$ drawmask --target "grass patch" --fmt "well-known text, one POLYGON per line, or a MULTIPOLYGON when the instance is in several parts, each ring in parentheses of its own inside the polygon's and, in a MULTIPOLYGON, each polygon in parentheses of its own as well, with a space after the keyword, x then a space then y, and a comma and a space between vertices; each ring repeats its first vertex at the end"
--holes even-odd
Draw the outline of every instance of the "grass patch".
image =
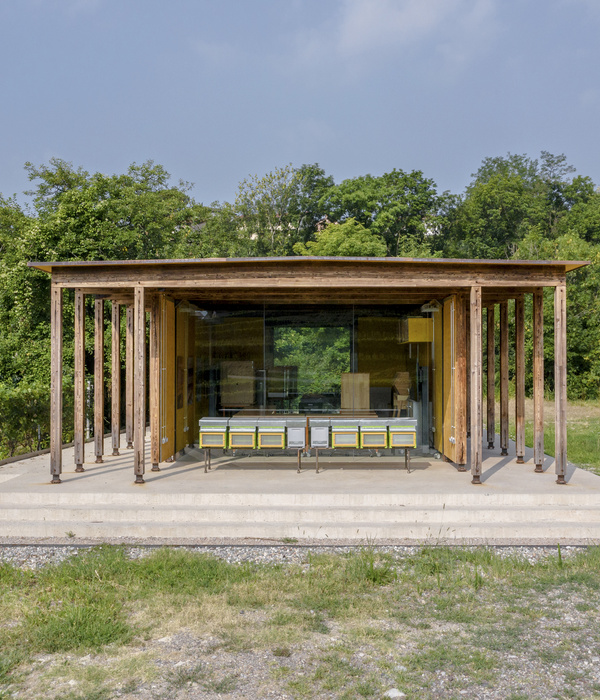
POLYGON ((595 681, 586 666, 576 675, 565 676, 570 660, 600 653, 594 613, 600 602, 600 547, 591 547, 575 555, 557 553, 533 564, 520 557, 501 557, 488 548, 423 547, 398 560, 371 547, 345 555, 310 555, 304 565, 235 565, 180 549, 159 551, 132 561, 121 548, 101 547, 36 572, 22 572, 9 566, 0 567, 0 697, 17 691, 22 698, 101 698, 157 680, 175 694, 196 683, 207 692, 244 694, 243 679, 234 670, 260 662, 279 691, 301 699, 331 694, 341 698, 379 697, 393 683, 410 696, 429 697, 426 687, 444 672, 454 685, 445 686, 446 694, 483 683, 500 683, 507 677, 506 696, 521 686, 508 684, 518 664, 509 659, 516 654, 543 668, 549 680, 561 676, 553 665, 564 666, 564 685, 553 689, 556 696, 589 689, 595 681), (195 665, 176 665, 189 638, 195 665), (176 635, 184 629, 183 641, 164 647, 166 635, 176 635), (79 684, 66 695, 59 690, 71 678, 79 684), (572 619, 563 621, 564 605, 557 602, 567 600, 572 619), (35 660, 39 654, 48 655, 42 663, 35 660))

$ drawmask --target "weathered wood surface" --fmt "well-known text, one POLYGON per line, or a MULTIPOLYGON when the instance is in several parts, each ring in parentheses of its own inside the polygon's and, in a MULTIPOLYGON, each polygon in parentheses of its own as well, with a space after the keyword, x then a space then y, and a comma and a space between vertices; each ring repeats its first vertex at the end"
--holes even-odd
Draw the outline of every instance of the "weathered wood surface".
POLYGON ((150 420, 151 448, 151 456, 152 470, 156 471, 159 469, 160 455, 160 376, 161 372, 160 363, 160 340, 161 336, 160 332, 161 326, 160 305, 160 301, 157 297, 152 304, 150 320, 150 341, 149 345, 150 363, 150 374, 149 378, 150 384, 149 398, 150 420))
POLYGON ((126 384, 125 405, 126 431, 125 435, 127 448, 132 450, 134 437, 134 331, 135 325, 134 321, 135 315, 134 306, 128 306, 126 310, 126 384))
POLYGON ((536 472, 542 472, 544 453, 544 412, 543 408, 544 396, 544 341, 543 320, 544 316, 543 307, 543 289, 537 289, 533 295, 533 391, 534 413, 534 460, 536 472))
POLYGON ((524 302, 523 297, 519 297, 515 302, 515 399, 516 421, 515 429, 516 435, 516 459, 517 463, 524 463, 525 439, 525 329, 524 302))
POLYGON ((493 305, 487 307, 487 433, 488 449, 494 448, 496 428, 495 421, 495 309, 493 305))
POLYGON ((79 289, 75 291, 74 308, 74 460, 76 467, 76 471, 83 471, 83 465, 85 461, 85 414, 86 410, 85 393, 85 296, 79 289))
POLYGON ((470 364, 471 388, 471 448, 470 453, 471 463, 472 483, 479 484, 480 480, 482 467, 482 342, 482 310, 481 287, 473 286, 470 293, 470 329, 471 341, 470 364))
POLYGON ((60 483, 60 477, 62 470, 62 382, 63 348, 63 294, 61 289, 52 285, 51 292, 51 396, 50 409, 51 413, 50 448, 50 454, 52 483, 60 483))
POLYGON ((120 307, 118 303, 112 301, 111 316, 111 432, 113 455, 119 455, 120 444, 121 392, 121 369, 120 346, 120 307))
POLYGON ((251 259, 240 261, 202 261, 169 263, 161 260, 150 263, 116 261, 95 265, 60 265, 52 268, 53 279, 58 285, 89 287, 131 287, 133 283, 144 286, 170 288, 175 290, 183 288, 209 288, 218 286, 221 290, 262 287, 266 289, 338 288, 426 288, 435 287, 468 289, 472 286, 494 287, 517 286, 523 288, 557 285, 565 272, 565 264, 549 262, 537 263, 529 261, 527 266, 514 262, 429 260, 419 261, 344 259, 317 260, 302 258, 279 258, 265 260, 251 259))
POLYGON ((457 314, 456 320, 455 359, 455 426, 456 448, 456 463, 462 468, 467 462, 467 433, 468 429, 467 414, 468 395, 467 390, 467 376, 468 372, 467 363, 467 297, 462 294, 457 296, 456 304, 457 314))
POLYGON ((557 483, 565 483, 567 460, 566 412, 567 408, 567 361, 566 318, 566 286, 562 285, 555 288, 554 315, 555 355, 555 469, 557 476, 557 483))
POLYGON ((509 332, 508 309, 508 302, 505 301, 500 304, 500 439, 501 455, 505 456, 508 455, 509 425, 509 332))
POLYGON ((145 300, 145 289, 141 286, 136 286, 135 293, 134 322, 135 326, 134 333, 134 473, 136 477, 136 483, 144 483, 143 476, 145 469, 146 396, 146 323, 145 300))
POLYGON ((96 299, 94 304, 95 314, 94 359, 94 445, 96 462, 100 464, 103 460, 104 446, 104 300, 100 299, 96 299))

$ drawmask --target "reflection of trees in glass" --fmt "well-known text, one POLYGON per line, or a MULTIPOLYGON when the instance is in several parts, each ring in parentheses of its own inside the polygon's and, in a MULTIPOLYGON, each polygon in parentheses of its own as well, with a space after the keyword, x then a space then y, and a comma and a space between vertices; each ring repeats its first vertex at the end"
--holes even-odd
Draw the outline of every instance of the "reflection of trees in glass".
POLYGON ((332 393, 339 394, 341 390, 341 373, 350 371, 350 327, 275 327, 274 332, 274 355, 275 365, 290 365, 298 367, 298 394, 323 394, 332 393))

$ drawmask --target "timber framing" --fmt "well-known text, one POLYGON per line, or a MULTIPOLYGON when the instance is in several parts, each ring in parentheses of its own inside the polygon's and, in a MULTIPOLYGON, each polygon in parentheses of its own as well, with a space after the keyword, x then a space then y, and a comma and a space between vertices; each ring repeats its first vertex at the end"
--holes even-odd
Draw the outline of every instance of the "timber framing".
POLYGON ((535 471, 543 470, 543 402, 544 385, 543 290, 550 287, 554 293, 554 321, 556 421, 556 483, 566 483, 566 274, 589 263, 582 261, 528 261, 432 259, 287 257, 267 258, 177 260, 32 262, 28 265, 51 274, 51 482, 61 483, 63 291, 72 290, 75 296, 75 435, 77 471, 83 471, 84 316, 86 296, 95 300, 95 454, 98 462, 104 458, 103 372, 104 304, 111 301, 112 347, 112 453, 120 453, 120 306, 126 307, 125 416, 127 449, 133 449, 135 482, 143 484, 146 465, 145 442, 148 403, 149 407, 152 471, 159 470, 160 452, 161 371, 160 354, 166 327, 162 327, 160 308, 164 301, 242 305, 416 305, 453 298, 456 302, 455 351, 455 457, 458 470, 464 472, 469 460, 473 484, 481 483, 484 417, 488 417, 486 442, 492 450, 496 431, 495 397, 497 384, 500 398, 499 424, 501 453, 508 454, 509 321, 515 324, 516 462, 524 462, 524 354, 526 330, 532 326, 535 471), (489 371, 483 385, 483 351, 489 371), (487 313, 486 338, 484 342, 482 315, 487 313), (483 386, 487 392, 487 410, 483 412, 483 386), (532 309, 532 323, 525 318, 525 307, 532 309), (499 370, 496 374, 496 336, 498 340, 499 370), (468 432, 471 436, 470 450, 466 449, 468 432))

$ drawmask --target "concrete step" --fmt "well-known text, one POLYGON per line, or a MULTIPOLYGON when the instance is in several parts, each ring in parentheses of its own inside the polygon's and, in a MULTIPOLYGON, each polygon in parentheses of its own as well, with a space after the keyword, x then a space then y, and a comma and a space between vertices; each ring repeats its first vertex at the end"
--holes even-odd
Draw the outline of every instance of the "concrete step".
POLYGON ((556 487, 556 493, 540 494, 490 492, 481 487, 473 487, 473 493, 429 493, 425 492, 383 493, 374 492, 346 493, 339 491, 332 493, 290 492, 234 492, 166 493, 146 491, 144 486, 131 488, 133 492, 120 491, 110 492, 83 492, 62 490, 61 486, 48 486, 47 490, 27 492, 0 492, 0 507, 30 506, 99 507, 124 507, 129 508, 152 507, 193 507, 197 508, 242 506, 250 508, 279 507, 318 507, 325 508, 348 507, 411 507, 434 508, 440 507, 483 508, 506 506, 523 508, 555 506, 560 507, 594 507, 600 509, 600 494, 569 491, 569 487, 556 487))
POLYGON ((562 541, 587 539, 600 540, 600 523, 588 524, 574 524, 569 521, 560 521, 524 524, 512 522, 500 522, 484 525, 461 522, 448 522, 436 524, 396 523, 384 524, 360 521, 349 523, 316 522, 309 520, 299 523, 285 523, 279 522, 261 523, 258 529, 254 523, 247 524, 229 521, 204 523, 161 523, 159 527, 152 521, 120 521, 117 527, 112 523, 76 522, 69 520, 59 520, 46 522, 13 520, 2 522, 2 533, 7 536, 40 538, 53 537, 63 537, 71 532, 78 538, 136 538, 153 537, 182 540, 196 540, 202 538, 258 538, 266 540, 288 538, 311 538, 325 540, 348 539, 373 543, 378 539, 405 539, 422 543, 468 539, 476 539, 484 542, 499 539, 521 541, 525 538, 529 540, 562 541))
POLYGON ((334 507, 308 506, 261 506, 232 505, 222 506, 209 505, 197 506, 120 506, 94 505, 84 508, 75 505, 41 506, 23 504, 16 506, 0 505, 0 523, 15 521, 26 522, 41 521, 45 523, 55 522, 88 523, 100 522, 117 527, 127 522, 150 522, 155 527, 163 527, 167 524, 198 525, 230 523, 256 527, 265 524, 295 524, 307 522, 325 522, 351 526, 357 523, 376 523, 386 526, 413 524, 443 525, 449 523, 459 523, 462 528, 467 523, 478 525, 508 522, 527 524, 538 523, 552 524, 557 521, 567 521, 572 524, 600 526, 600 509, 593 506, 573 508, 569 506, 559 507, 554 505, 523 508, 514 506, 460 507, 378 506, 334 507))

